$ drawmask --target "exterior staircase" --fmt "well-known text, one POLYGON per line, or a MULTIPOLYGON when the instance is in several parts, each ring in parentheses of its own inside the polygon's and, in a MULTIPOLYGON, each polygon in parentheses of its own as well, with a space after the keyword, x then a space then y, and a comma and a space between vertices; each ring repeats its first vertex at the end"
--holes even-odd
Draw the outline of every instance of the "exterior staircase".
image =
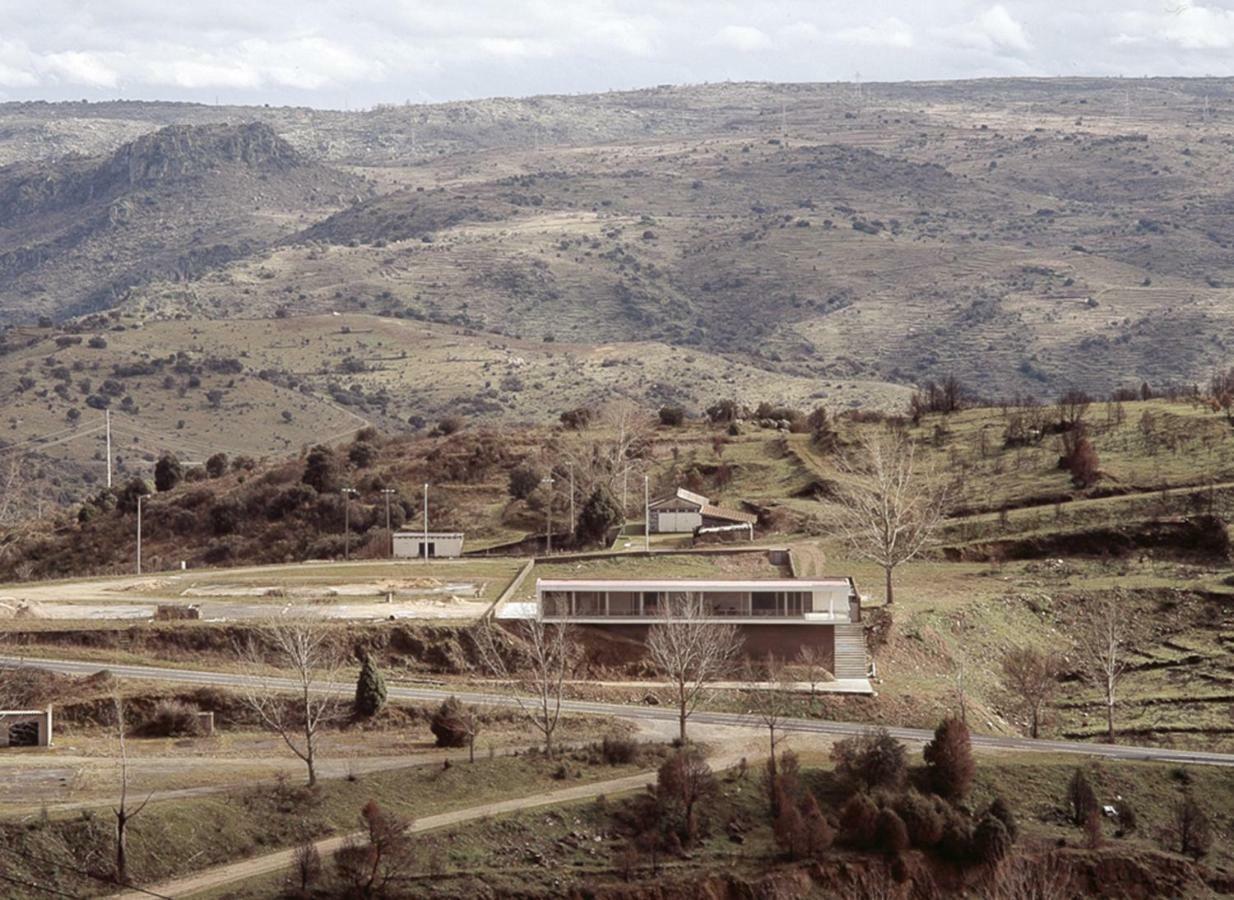
POLYGON ((836 679, 866 679, 869 674, 863 623, 845 623, 834 625, 834 669, 833 674, 836 679))

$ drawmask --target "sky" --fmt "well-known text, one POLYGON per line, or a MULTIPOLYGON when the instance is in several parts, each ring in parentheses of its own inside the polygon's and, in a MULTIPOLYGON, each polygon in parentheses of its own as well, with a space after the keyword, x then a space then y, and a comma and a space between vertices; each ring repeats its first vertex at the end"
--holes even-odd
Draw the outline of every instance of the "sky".
POLYGON ((994 3, 964 0, 745 0, 351 0, 329 4, 308 0, 0 0, 0 100, 155 99, 356 109, 381 103, 426 102, 553 93, 582 93, 656 85, 733 81, 903 81, 1005 76, 1234 75, 1234 0, 1006 0, 994 3))

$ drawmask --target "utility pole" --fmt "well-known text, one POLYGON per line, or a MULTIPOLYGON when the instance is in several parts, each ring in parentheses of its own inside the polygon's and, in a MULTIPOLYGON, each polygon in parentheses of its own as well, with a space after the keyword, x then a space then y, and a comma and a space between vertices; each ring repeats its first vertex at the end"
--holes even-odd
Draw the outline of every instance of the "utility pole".
POLYGON ((344 556, 345 560, 349 560, 350 556, 350 508, 351 496, 357 493, 355 489, 348 487, 343 487, 340 492, 344 495, 345 529, 345 549, 344 556))
POLYGON ((106 483, 109 490, 112 486, 112 457, 111 436, 110 409, 105 410, 106 432, 106 463, 107 461, 106 474, 107 478, 106 483))
POLYGON ((394 548, 393 533, 391 529, 391 506, 390 508, 391 497, 396 491, 391 488, 386 488, 381 491, 385 499, 385 526, 388 534, 389 544, 389 555, 392 559, 394 555, 394 548))
POLYGON ((570 532, 572 539, 575 534, 575 487, 573 463, 568 463, 570 490, 570 532))
POLYGON ((423 486, 423 540, 421 548, 421 552, 426 563, 428 562, 429 554, 429 546, 428 541, 429 529, 428 506, 428 499, 429 483, 425 482, 423 486))
POLYGON ((644 500, 645 522, 645 551, 650 552, 650 532, 649 477, 646 473, 644 476, 644 500))
POLYGON ((142 575, 142 512, 144 495, 138 494, 137 499, 136 547, 136 574, 142 575))
POLYGON ((548 498, 546 506, 547 512, 546 543, 546 555, 551 555, 552 549, 552 510, 553 494, 552 487, 555 482, 550 473, 541 480, 541 484, 546 486, 548 493, 548 498))

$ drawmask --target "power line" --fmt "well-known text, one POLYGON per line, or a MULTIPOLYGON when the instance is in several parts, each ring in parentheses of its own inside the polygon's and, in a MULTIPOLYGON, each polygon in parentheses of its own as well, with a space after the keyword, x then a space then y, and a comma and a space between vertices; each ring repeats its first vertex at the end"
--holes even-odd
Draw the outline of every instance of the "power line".
POLYGON ((71 893, 55 888, 16 878, 0 873, 0 881, 28 888, 58 896, 71 898, 71 900, 79 900, 80 895, 71 893))

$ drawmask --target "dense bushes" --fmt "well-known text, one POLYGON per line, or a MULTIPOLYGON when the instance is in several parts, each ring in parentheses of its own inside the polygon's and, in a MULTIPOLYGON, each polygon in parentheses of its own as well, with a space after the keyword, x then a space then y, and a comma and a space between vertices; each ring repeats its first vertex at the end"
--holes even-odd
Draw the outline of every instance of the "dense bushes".
POLYGON ((886 729, 878 729, 838 741, 832 748, 831 755, 837 777, 852 790, 872 791, 881 789, 894 790, 903 786, 907 772, 907 761, 905 747, 889 734, 886 729))
POLYGON ((196 736, 202 734, 202 728, 198 710, 189 704, 179 700, 170 699, 159 701, 150 715, 134 730, 135 734, 144 737, 177 737, 196 736))

